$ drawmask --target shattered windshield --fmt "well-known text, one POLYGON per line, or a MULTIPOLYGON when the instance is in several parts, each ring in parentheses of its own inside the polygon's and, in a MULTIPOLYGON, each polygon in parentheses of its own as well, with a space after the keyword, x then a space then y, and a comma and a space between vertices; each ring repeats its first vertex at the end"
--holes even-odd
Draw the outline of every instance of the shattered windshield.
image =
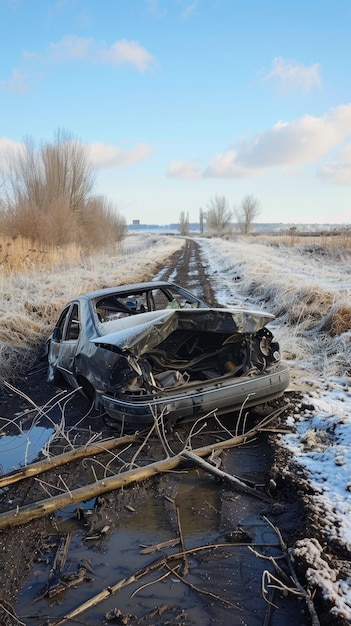
POLYGON ((96 299, 93 303, 93 307, 99 323, 105 323, 131 315, 161 310, 169 308, 175 309, 180 308, 198 308, 201 302, 195 297, 171 286, 167 286, 167 288, 158 288, 136 292, 110 294, 96 299))

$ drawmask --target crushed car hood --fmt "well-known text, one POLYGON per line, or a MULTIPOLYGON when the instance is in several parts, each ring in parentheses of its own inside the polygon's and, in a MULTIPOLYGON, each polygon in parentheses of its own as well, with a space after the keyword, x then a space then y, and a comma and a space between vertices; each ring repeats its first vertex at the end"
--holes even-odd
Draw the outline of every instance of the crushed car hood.
POLYGON ((101 345, 111 345, 117 347, 122 351, 127 351, 135 355, 139 356, 158 345, 177 329, 181 329, 205 332, 253 334, 275 319, 275 315, 265 312, 242 309, 222 309, 213 308, 209 309, 168 309, 135 315, 109 322, 101 325, 101 333, 99 337, 92 338, 92 342, 101 345))

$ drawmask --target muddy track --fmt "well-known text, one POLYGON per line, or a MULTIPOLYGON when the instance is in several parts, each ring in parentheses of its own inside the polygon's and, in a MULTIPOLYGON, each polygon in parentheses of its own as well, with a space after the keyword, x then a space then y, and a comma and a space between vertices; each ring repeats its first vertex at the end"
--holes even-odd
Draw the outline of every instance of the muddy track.
POLYGON ((204 269, 202 262, 200 245, 195 241, 191 239, 186 239, 183 248, 175 253, 171 256, 166 267, 160 266, 157 270, 158 277, 162 280, 171 281, 182 286, 192 292, 196 292, 197 295, 213 306, 218 306, 213 289, 212 290, 211 282, 204 269))

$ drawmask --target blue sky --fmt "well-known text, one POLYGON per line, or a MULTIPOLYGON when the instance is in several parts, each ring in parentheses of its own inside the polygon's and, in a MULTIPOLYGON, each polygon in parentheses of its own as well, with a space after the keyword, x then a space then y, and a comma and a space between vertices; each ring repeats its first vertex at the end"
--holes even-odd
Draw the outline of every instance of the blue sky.
POLYGON ((88 146, 90 158, 97 170, 96 191, 114 202, 129 224, 136 218, 145 223, 167 224, 178 221, 182 211, 189 214, 190 221, 198 221, 200 206, 204 211, 216 195, 226 196, 231 209, 238 208, 244 195, 253 194, 260 202, 261 211, 257 221, 292 223, 351 223, 351 2, 343 0, 0 0, 0 152, 19 145, 29 136, 37 142, 52 140, 58 128, 69 132, 88 146))

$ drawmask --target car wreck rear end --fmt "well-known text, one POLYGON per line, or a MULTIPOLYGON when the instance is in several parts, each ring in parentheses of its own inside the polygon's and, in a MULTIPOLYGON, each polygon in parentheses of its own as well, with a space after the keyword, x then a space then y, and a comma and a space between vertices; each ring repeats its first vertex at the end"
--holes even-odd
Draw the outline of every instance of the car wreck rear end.
MULTIPOLYGON (((283 394, 289 383, 289 369, 281 364, 279 345, 265 325, 275 318, 268 313, 241 309, 198 308, 194 309, 168 309, 150 312, 100 324, 98 336, 91 340, 96 347, 93 360, 89 359, 95 381, 97 399, 106 413, 108 425, 139 429, 162 416, 168 423, 190 418, 195 419, 214 411, 218 414, 238 411, 243 406, 247 407, 266 402, 283 394), (103 361, 105 368, 100 367, 103 361)), ((77 359, 76 368, 87 367, 87 361, 77 359)))

